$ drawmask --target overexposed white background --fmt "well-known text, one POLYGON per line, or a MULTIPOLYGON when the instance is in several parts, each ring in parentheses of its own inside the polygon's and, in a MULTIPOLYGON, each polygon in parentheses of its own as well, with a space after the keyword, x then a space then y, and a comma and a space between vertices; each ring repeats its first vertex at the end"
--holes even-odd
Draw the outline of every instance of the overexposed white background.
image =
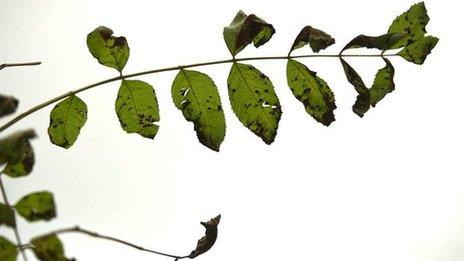
MULTIPOLYGON (((220 90, 227 123, 227 135, 219 153, 213 152, 198 143, 193 127, 172 104, 170 90, 176 71, 140 77, 153 85, 157 92, 161 114, 160 130, 154 140, 126 134, 120 127, 113 107, 119 83, 111 83, 78 95, 88 104, 88 120, 76 144, 69 151, 52 145, 47 136, 50 107, 33 114, 4 133, 34 127, 40 137, 32 142, 36 152, 36 163, 33 174, 25 178, 4 180, 10 200, 14 202, 29 192, 43 190, 53 191, 58 209, 58 217, 52 221, 29 224, 20 219, 19 228, 24 241, 40 233, 77 224, 85 228, 124 239, 157 250, 182 255, 190 253, 204 232, 199 222, 222 213, 218 240, 212 250, 197 260, 216 260, 413 261, 464 261, 464 168, 462 159, 464 144, 462 69, 462 39, 459 2, 428 0, 426 4, 431 20, 427 29, 441 40, 422 67, 394 57, 396 90, 360 119, 350 110, 357 94, 346 80, 338 59, 317 58, 300 60, 329 83, 337 99, 336 121, 328 128, 314 121, 288 89, 285 77, 285 61, 256 61, 251 63, 271 78, 284 109, 276 141, 269 147, 238 122, 228 103, 226 82, 230 64, 196 68, 212 77, 220 90)), ((198 62, 229 58, 229 54, 222 38, 222 29, 229 24, 238 10, 256 14, 274 25, 277 31, 272 40, 260 48, 248 47, 238 56, 285 55, 302 26, 311 25, 330 33, 338 42, 322 53, 336 53, 357 34, 378 35, 385 33, 392 20, 416 2, 402 0, 380 1, 291 1, 140 1, 0 0, 0 62, 43 61, 39 67, 7 68, 0 72, 0 92, 20 98, 20 112, 52 97, 91 83, 115 76, 117 72, 98 63, 87 50, 85 38, 97 26, 104 25, 127 37, 132 52, 124 73, 198 62)), ((84 260, 170 260, 123 246, 77 234, 61 235, 68 256, 84 260)), ((384 66, 381 59, 371 58, 348 59, 370 86, 377 69, 384 66)), ((13 239, 11 230, 1 227, 0 232, 13 239)), ((309 47, 295 53, 309 53, 309 47)))

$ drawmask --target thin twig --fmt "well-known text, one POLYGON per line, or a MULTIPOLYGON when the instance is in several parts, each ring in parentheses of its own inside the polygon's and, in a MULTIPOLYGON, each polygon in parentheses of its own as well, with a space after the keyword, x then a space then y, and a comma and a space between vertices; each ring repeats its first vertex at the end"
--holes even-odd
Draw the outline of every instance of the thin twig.
MULTIPOLYGON (((3 183, 1 179, 2 174, 0 174, 0 187, 3 197, 5 205, 6 205, 11 209, 12 207, 9 202, 7 197, 5 187, 4 189, 3 183)), ((17 227, 16 220, 16 216, 14 216, 15 220, 15 226, 13 226, 13 228, 17 244, 17 246, 22 246, 22 241, 17 227)), ((22 256, 24 261, 27 261, 28 259, 24 249, 20 248, 20 252, 22 256)))
POLYGON ((281 56, 253 57, 219 60, 215 61, 198 63, 192 64, 168 67, 159 69, 149 70, 131 74, 122 75, 108 79, 86 86, 77 89, 58 96, 35 106, 15 117, 0 127, 0 133, 29 115, 39 110, 63 99, 67 97, 93 88, 108 83, 138 76, 158 73, 162 72, 180 70, 187 68, 220 64, 256 60, 284 60, 292 58, 313 58, 317 57, 322 58, 354 57, 376 57, 397 56, 397 54, 358 54, 360 55, 352 54, 330 54, 324 55, 314 54, 312 55, 281 56))
POLYGON ((5 63, 0 65, 0 70, 1 70, 7 67, 11 67, 26 66, 32 66, 39 65, 42 63, 40 62, 29 62, 25 63, 5 63))

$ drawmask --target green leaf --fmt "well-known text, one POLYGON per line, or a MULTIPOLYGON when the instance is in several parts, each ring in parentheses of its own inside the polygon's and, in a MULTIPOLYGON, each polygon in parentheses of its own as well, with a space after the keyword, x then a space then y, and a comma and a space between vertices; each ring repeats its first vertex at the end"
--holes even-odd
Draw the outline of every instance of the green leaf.
POLYGON ((56 105, 51 112, 50 117, 50 124, 48 130, 48 132, 51 142, 56 145, 67 149, 71 147, 76 141, 81 129, 84 125, 87 119, 87 106, 81 99, 74 95, 70 95, 70 96, 56 105))
POLYGON ((27 221, 31 222, 40 220, 44 220, 48 221, 56 217, 56 210, 54 201, 53 196, 50 192, 44 191, 30 194, 26 196, 21 199, 16 203, 15 208, 19 215, 26 219, 27 221))
POLYGON ((16 223, 14 210, 10 207, 2 203, 0 203, 0 226, 4 224, 5 225, 11 227, 16 227, 16 223))
POLYGON ((18 162, 11 164, 13 163, 8 163, 6 167, 3 171, 3 173, 13 178, 25 176, 29 175, 32 172, 33 166, 35 162, 34 152, 30 142, 28 140, 24 140, 23 154, 21 158, 18 162))
POLYGON ((18 253, 16 245, 14 244, 6 238, 0 235, 0 260, 3 261, 16 261, 18 253))
POLYGON ((192 259, 206 252, 210 249, 211 249, 215 242, 217 238, 218 232, 218 225, 220 221, 221 215, 219 215, 207 222, 201 222, 201 223, 205 228, 205 236, 204 236, 198 240, 197 244, 196 249, 192 251, 190 255, 188 257, 192 259))
POLYGON ((291 48, 290 53, 294 50, 302 47, 309 44, 313 52, 318 52, 321 50, 325 49, 335 43, 335 39, 330 35, 321 30, 314 28, 310 26, 305 26, 300 32, 296 38, 291 48))
POLYGON ((364 83, 362 79, 359 75, 344 59, 340 57, 341 62, 346 76, 348 81, 354 86, 358 94, 356 101, 352 108, 353 110, 358 116, 363 117, 365 113, 369 110, 370 106, 370 94, 369 90, 364 83))
POLYGON ((333 93, 325 81, 316 75, 316 73, 310 70, 303 64, 293 59, 289 59, 287 65, 287 82, 295 97, 304 104, 306 111, 316 120, 324 125, 328 126, 335 120, 333 111, 336 109, 334 94, 333 93))
POLYGON ((207 75, 197 71, 185 70, 181 70, 177 75, 172 86, 172 98, 177 108, 181 110, 186 120, 193 122, 199 141, 204 145, 213 150, 218 151, 221 143, 224 140, 226 127, 224 115, 218 91, 216 86, 211 78, 207 75))
POLYGON ((11 114, 15 112, 18 106, 19 102, 16 98, 9 96, 5 96, 0 94, 0 117, 2 117, 11 114))
POLYGON ((342 52, 348 49, 361 48, 375 48, 381 50, 388 50, 407 35, 403 33, 388 33, 383 35, 377 36, 372 36, 360 35, 356 37, 352 40, 343 48, 341 52, 342 52))
POLYGON ((265 21, 253 14, 247 16, 243 11, 239 11, 232 22, 228 27, 225 27, 223 33, 225 42, 232 56, 234 56, 242 50, 249 44, 253 42, 255 47, 258 47, 268 42, 275 32, 275 30, 272 25, 265 22, 265 21))
POLYGON ((54 234, 35 238, 31 240, 31 244, 34 246, 33 251, 35 255, 39 260, 44 261, 62 261, 73 260, 65 258, 64 248, 62 243, 58 237, 54 234))
POLYGON ((160 127, 153 122, 158 122, 160 119, 157 99, 156 96, 155 91, 151 85, 145 82, 137 80, 123 80, 120 87, 115 107, 122 128, 128 133, 137 133, 144 137, 152 139, 154 138, 159 128, 160 127))
POLYGON ((274 141, 281 115, 281 107, 278 98, 275 93, 274 88, 268 77, 251 65, 238 63, 233 63, 228 79, 228 87, 229 99, 234 112, 242 123, 245 126, 262 139, 265 143, 270 144, 274 141))
POLYGON ((129 57, 130 51, 127 41, 125 37, 117 37, 113 36, 113 31, 107 27, 101 26, 90 33, 87 37, 87 45, 90 52, 98 61, 100 64, 116 69, 121 73, 129 57))
POLYGON ((373 85, 370 89, 370 102, 373 108, 377 103, 385 97, 385 95, 391 92, 395 89, 395 84, 393 79, 395 71, 393 66, 389 60, 385 58, 383 58, 386 64, 385 67, 379 70, 376 75, 373 85))
POLYGON ((25 141, 36 137, 35 130, 25 130, 23 131, 18 131, 0 140, 0 164, 8 163, 11 164, 15 164, 23 158, 24 152, 26 149, 25 145, 25 141))
POLYGON ((413 43, 424 36, 426 32, 426 26, 430 19, 428 17, 424 2, 419 2, 419 3, 412 5, 409 10, 405 12, 394 20, 388 29, 388 33, 406 33, 407 35, 393 46, 392 45, 392 49, 398 48, 409 45, 413 43))
POLYGON ((434 47, 435 47, 439 40, 438 38, 431 36, 426 36, 411 44, 407 46, 398 53, 399 55, 408 61, 417 64, 423 64, 425 61, 427 57, 431 52, 434 47))

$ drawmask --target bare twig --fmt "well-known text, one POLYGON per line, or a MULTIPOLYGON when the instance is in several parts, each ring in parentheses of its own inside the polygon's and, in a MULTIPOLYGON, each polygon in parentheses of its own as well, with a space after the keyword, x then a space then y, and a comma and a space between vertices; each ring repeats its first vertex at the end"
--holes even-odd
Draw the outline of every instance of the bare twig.
POLYGON ((25 63, 5 63, 0 65, 0 70, 1 70, 7 67, 11 67, 26 66, 32 66, 39 65, 42 63, 40 62, 29 62, 25 63))

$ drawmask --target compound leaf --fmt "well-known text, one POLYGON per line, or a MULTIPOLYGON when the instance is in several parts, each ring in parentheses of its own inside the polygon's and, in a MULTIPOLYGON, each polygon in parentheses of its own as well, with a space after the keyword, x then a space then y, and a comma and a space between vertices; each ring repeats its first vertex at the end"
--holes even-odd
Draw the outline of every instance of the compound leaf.
POLYGON ((27 141, 32 138, 36 137, 35 130, 25 130, 23 131, 18 131, 0 140, 0 164, 8 163, 9 164, 15 164, 22 159, 25 153, 27 141))
POLYGON ((16 261, 18 253, 16 245, 14 244, 6 238, 0 235, 0 260, 5 261, 16 261))
POLYGON ((56 105, 51 112, 50 117, 50 124, 48 130, 48 134, 52 143, 63 148, 70 148, 76 141, 81 129, 85 124, 87 119, 87 104, 75 95, 70 95, 70 96, 56 105))
POLYGON ((98 61, 100 64, 116 69, 121 73, 129 57, 130 51, 127 41, 125 37, 117 37, 113 36, 113 31, 107 27, 101 26, 90 33, 87 37, 87 45, 90 52, 98 61))
POLYGON ((427 31, 426 30, 426 26, 430 19, 428 17, 426 8, 424 2, 419 2, 419 3, 412 5, 409 10, 405 12, 399 16, 393 21, 388 30, 388 33, 404 33, 407 35, 395 44, 392 49, 398 48, 409 45, 413 43, 423 37, 427 31))
POLYGON ((224 39, 227 46, 233 57, 242 50, 249 44, 253 42, 254 46, 258 47, 266 43, 272 37, 275 32, 274 27, 255 15, 254 14, 246 15, 243 11, 239 11, 232 22, 229 26, 224 28, 223 33, 224 39))
POLYGON ((192 251, 190 255, 188 257, 192 259, 206 252, 210 249, 211 249, 215 242, 217 238, 218 232, 218 225, 220 221, 221 215, 219 215, 207 222, 201 222, 201 223, 205 228, 205 236, 204 236, 198 240, 197 244, 196 249, 192 251))
POLYGON ((370 94, 369 90, 364 83, 362 79, 359 75, 344 59, 340 57, 341 62, 346 76, 348 81, 354 86, 358 94, 356 101, 352 108, 353 110, 358 116, 363 117, 365 113, 369 110, 370 106, 370 94))
POLYGON ((389 60, 385 58, 383 58, 386 64, 384 67, 377 72, 373 85, 370 89, 370 102, 373 108, 377 103, 385 97, 385 95, 391 92, 395 89, 394 76, 395 71, 393 66, 389 60))
POLYGON ((186 120, 193 122, 199 141, 204 145, 213 150, 218 151, 221 143, 224 140, 226 127, 224 115, 218 91, 216 86, 211 78, 207 75, 197 71, 187 70, 181 70, 177 75, 172 86, 172 99, 177 108, 181 110, 186 120))
POLYGON ((54 234, 50 235, 39 237, 35 238, 31 240, 31 244, 34 246, 33 251, 35 255, 39 260, 44 261, 62 261, 75 260, 73 259, 69 259, 65 257, 64 248, 62 243, 58 237, 54 234))
POLYGON ((6 167, 3 171, 3 173, 13 178, 25 176, 31 173, 35 162, 34 152, 29 140, 24 140, 23 154, 21 158, 18 162, 14 163, 8 163, 6 167))
POLYGON ((19 102, 16 98, 9 96, 5 96, 0 94, 0 117, 2 117, 11 114, 15 112, 18 106, 19 102))
POLYGON ((304 105, 307 112, 317 121, 327 126, 329 125, 335 120, 333 112, 336 108, 334 95, 330 88, 325 81, 316 75, 316 73, 310 70, 303 64, 293 59, 289 59, 287 63, 287 82, 294 96, 304 105))
POLYGON ((22 198, 16 203, 15 208, 18 214, 30 222, 41 220, 47 221, 52 219, 56 217, 56 209, 54 201, 53 196, 50 192, 45 191, 39 192, 32 193, 22 198))
POLYGON ((419 65, 424 63, 427 57, 431 52, 434 47, 435 47, 439 40, 438 38, 431 36, 426 36, 407 46, 401 50, 398 54, 405 59, 410 62, 412 62, 419 65))
POLYGON ((388 33, 383 35, 377 36, 373 36, 359 35, 353 39, 343 48, 341 52, 345 51, 346 49, 361 48, 375 48, 381 50, 388 50, 407 35, 403 33, 388 33))
POLYGON ((335 43, 335 39, 330 35, 321 30, 314 28, 310 26, 305 26, 300 32, 296 38, 291 48, 290 53, 294 50, 302 47, 308 44, 311 47, 312 51, 317 53, 321 50, 325 49, 335 43))
POLYGON ((16 223, 14 210, 10 207, 2 203, 0 203, 0 226, 4 224, 5 225, 11 227, 16 227, 16 223))
POLYGON ((281 107, 273 86, 268 77, 251 65, 238 63, 233 63, 227 82, 228 86, 229 99, 234 112, 242 123, 245 126, 262 139, 265 143, 270 144, 274 141, 281 115, 281 107))
POLYGON ((153 139, 157 133, 159 126, 153 123, 160 120, 157 98, 156 97, 155 91, 151 85, 145 82, 137 80, 123 80, 119 89, 118 96, 116 100, 115 107, 121 126, 127 133, 137 133, 142 136, 148 138, 153 139))

